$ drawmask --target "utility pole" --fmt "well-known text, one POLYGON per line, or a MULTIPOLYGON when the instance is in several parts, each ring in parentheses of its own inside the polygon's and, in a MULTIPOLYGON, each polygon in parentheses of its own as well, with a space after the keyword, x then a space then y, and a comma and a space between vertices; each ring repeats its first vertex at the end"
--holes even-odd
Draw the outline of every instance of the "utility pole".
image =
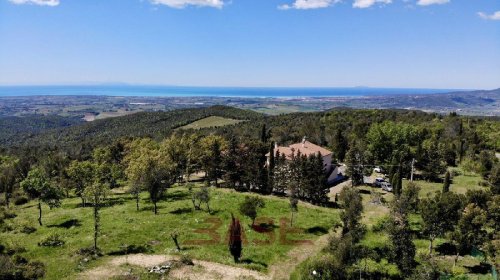
POLYGON ((410 181, 414 182, 413 181, 414 168, 415 158, 412 159, 411 170, 411 176, 410 181))

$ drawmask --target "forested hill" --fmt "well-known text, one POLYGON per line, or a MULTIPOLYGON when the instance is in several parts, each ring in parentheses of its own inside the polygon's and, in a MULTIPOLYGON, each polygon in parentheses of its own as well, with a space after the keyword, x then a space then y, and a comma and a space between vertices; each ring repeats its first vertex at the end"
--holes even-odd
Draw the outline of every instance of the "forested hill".
POLYGON ((84 123, 82 119, 78 117, 64 117, 56 115, 40 116, 42 115, 29 115, 31 116, 17 117, 0 117, 0 144, 15 143, 32 137, 45 131, 58 128, 60 129, 84 123))
MULTIPOLYGON (((325 112, 303 113, 293 113, 274 116, 268 116, 253 111, 224 106, 213 106, 205 108, 183 109, 165 112, 143 112, 121 117, 111 118, 80 124, 68 123, 69 127, 64 125, 59 126, 46 124, 47 130, 41 132, 41 123, 29 133, 22 132, 16 133, 15 129, 1 129, 5 127, 16 127, 15 123, 7 125, 5 121, 0 128, 0 148, 11 150, 14 154, 23 151, 32 153, 36 150, 58 150, 63 151, 73 157, 86 157, 94 147, 111 144, 126 139, 137 137, 149 137, 159 140, 175 132, 179 133, 218 134, 228 139, 235 137, 241 140, 260 139, 264 129, 272 140, 281 144, 285 144, 299 141, 306 135, 310 141, 329 147, 334 151, 337 141, 353 141, 364 138, 373 124, 389 121, 409 124, 415 128, 438 132, 443 135, 448 134, 449 126, 456 130, 460 123, 474 129, 477 136, 471 135, 470 137, 481 137, 488 148, 500 150, 500 122, 495 119, 452 115, 448 116, 413 110, 391 109, 380 110, 374 109, 359 109, 337 108, 325 112), (245 121, 231 125, 216 127, 207 127, 195 130, 177 129, 183 126, 209 116, 216 116, 245 121)), ((28 120, 15 119, 19 124, 29 122, 28 120)))
POLYGON ((123 137, 145 137, 160 138, 170 134, 174 129, 200 119, 210 116, 216 116, 249 121, 264 118, 262 114, 252 111, 224 106, 213 106, 205 108, 182 109, 164 112, 141 112, 121 117, 103 119, 85 123, 75 118, 65 118, 57 116, 37 116, 25 118, 21 117, 4 118, 0 120, 0 145, 5 148, 26 146, 37 147, 85 145, 94 146, 112 142, 123 137))

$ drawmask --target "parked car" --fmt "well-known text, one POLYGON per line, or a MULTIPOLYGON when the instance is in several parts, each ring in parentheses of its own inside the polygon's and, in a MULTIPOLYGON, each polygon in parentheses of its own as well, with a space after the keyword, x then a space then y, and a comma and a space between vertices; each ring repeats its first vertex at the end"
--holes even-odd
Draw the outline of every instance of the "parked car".
POLYGON ((388 192, 392 192, 393 189, 391 184, 387 182, 382 182, 381 184, 381 188, 386 191, 388 192))
POLYGON ((379 173, 383 173, 383 169, 379 166, 376 166, 373 170, 374 172, 379 173))
POLYGON ((374 184, 376 187, 381 187, 383 182, 385 182, 384 178, 381 178, 379 177, 375 179, 374 184))

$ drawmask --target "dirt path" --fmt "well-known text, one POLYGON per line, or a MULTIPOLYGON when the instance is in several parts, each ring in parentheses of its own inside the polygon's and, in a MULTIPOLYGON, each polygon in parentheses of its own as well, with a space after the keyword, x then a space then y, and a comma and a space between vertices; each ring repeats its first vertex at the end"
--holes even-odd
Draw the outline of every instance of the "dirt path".
MULTIPOLYGON (((210 262, 197 260, 193 260, 195 266, 185 266, 172 270, 168 275, 168 279, 194 279, 192 280, 207 279, 230 280, 237 279, 244 279, 265 280, 269 279, 267 275, 252 270, 241 268, 210 262)), ((176 256, 156 255, 132 254, 124 256, 114 257, 104 265, 98 267, 87 271, 79 275, 78 279, 82 279, 102 280, 121 275, 127 275, 128 271, 121 266, 127 264, 147 268, 155 266, 173 260, 179 259, 176 256)))
MULTIPOLYGON (((329 233, 320 237, 312 244, 307 244, 296 247, 289 251, 287 259, 269 266, 269 271, 268 275, 248 269, 230 266, 212 262, 197 260, 193 260, 195 266, 185 266, 174 269, 169 273, 168 279, 191 279, 195 280, 204 279, 211 279, 230 280, 237 279, 276 280, 289 279, 290 275, 298 265, 308 258, 317 254, 325 247, 328 241, 329 233)), ((133 255, 120 256, 112 258, 105 264, 84 272, 79 275, 78 279, 85 279, 102 280, 121 275, 127 275, 128 271, 121 265, 127 264, 147 268, 178 259, 176 256, 158 255, 132 254, 133 255)))
POLYGON ((285 260, 274 264, 270 266, 269 271, 269 275, 270 279, 277 280, 289 279, 290 275, 298 265, 304 261, 308 258, 317 254, 327 245, 330 234, 325 234, 320 237, 312 244, 307 245, 302 245, 294 248, 288 252, 288 258, 285 260))

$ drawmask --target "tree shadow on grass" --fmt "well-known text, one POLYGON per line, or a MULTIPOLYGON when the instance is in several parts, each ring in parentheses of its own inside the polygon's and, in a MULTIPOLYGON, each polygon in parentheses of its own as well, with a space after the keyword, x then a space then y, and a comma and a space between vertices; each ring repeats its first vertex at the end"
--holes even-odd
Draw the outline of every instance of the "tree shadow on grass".
POLYGON ((165 199, 168 201, 174 201, 187 199, 190 195, 189 193, 181 191, 170 192, 167 191, 166 195, 165 193, 165 199))
POLYGON ((128 201, 132 200, 132 198, 130 197, 114 197, 112 198, 108 198, 103 206, 105 206, 112 207, 116 205, 121 205, 128 201))
POLYGON ((242 259, 241 258, 240 263, 247 264, 252 264, 259 265, 265 268, 266 268, 269 266, 265 263, 253 260, 252 259, 246 258, 247 259, 242 259))
POLYGON ((475 274, 488 274, 491 270, 491 265, 487 263, 482 262, 478 265, 470 266, 463 266, 468 269, 470 273, 475 274))
POLYGON ((145 253, 149 253, 152 251, 151 246, 147 244, 145 245, 135 245, 131 244, 133 245, 123 245, 117 250, 109 252, 108 255, 125 255, 132 254, 145 253))
POLYGON ((435 247, 435 251, 439 253, 441 255, 454 255, 457 253, 457 249, 455 245, 449 242, 445 242, 435 247))
POLYGON ((46 227, 52 228, 50 227, 64 228, 68 229, 72 227, 82 226, 81 225, 81 221, 77 219, 72 219, 68 220, 56 225, 49 225, 46 227))
POLYGON ((247 226, 257 232, 262 233, 270 232, 279 227, 275 225, 272 223, 261 223, 257 224, 254 224, 253 226, 250 224, 247 226))
POLYGON ((316 227, 313 227, 306 229, 306 232, 309 233, 316 235, 323 235, 328 233, 328 229, 324 227, 318 226, 314 226, 316 227))
POLYGON ((371 191, 362 189, 359 189, 359 193, 362 194, 371 194, 371 191))
MULTIPOLYGON (((154 211, 154 206, 152 205, 148 205, 146 206, 142 206, 139 211, 143 211, 152 212, 154 211)), ((162 207, 159 205, 157 205, 157 210, 160 214, 160 212, 163 207, 162 207)))
POLYGON ((193 212, 193 209, 189 207, 185 207, 187 208, 179 208, 175 210, 168 212, 171 214, 185 214, 193 212))

